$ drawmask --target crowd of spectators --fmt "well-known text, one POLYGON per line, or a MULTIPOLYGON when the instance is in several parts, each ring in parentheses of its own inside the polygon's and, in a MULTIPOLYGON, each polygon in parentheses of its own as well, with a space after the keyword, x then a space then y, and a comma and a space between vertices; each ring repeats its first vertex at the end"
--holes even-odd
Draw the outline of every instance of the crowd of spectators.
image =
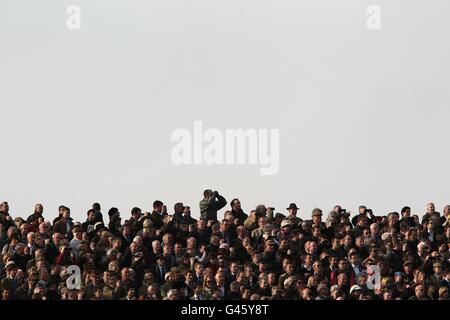
POLYGON ((429 203, 423 215, 412 214, 410 207, 405 206, 400 210, 378 215, 362 204, 355 215, 337 205, 324 217, 321 209, 315 208, 307 220, 296 216, 299 209, 295 203, 291 203, 283 214, 268 206, 260 205, 246 214, 243 210, 239 199, 233 199, 228 210, 226 199, 216 191, 205 190, 198 207, 200 218, 195 220, 191 215, 191 207, 177 202, 170 214, 162 201, 153 201, 153 212, 144 212, 136 206, 124 219, 117 208, 110 208, 106 218, 97 202, 87 212, 86 221, 75 222, 68 207, 60 205, 58 216, 51 222, 40 203, 35 206, 34 213, 27 217, 11 216, 7 201, 0 204, 0 295, 2 300, 101 300, 105 299, 144 300, 353 300, 448 300, 450 285, 449 245, 450 241, 450 205, 445 206, 442 215, 436 211, 433 203, 429 203), (223 209, 223 213, 218 221, 218 211, 223 209))

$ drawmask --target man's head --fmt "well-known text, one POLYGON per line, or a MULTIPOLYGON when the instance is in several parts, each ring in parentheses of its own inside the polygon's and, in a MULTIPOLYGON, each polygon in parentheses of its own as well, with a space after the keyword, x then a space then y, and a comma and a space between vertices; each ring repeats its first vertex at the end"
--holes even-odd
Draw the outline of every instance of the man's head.
POLYGON ((142 210, 140 208, 136 207, 134 207, 131 211, 132 218, 136 220, 140 219, 140 218, 142 215, 142 210))
POLYGON ((152 248, 154 252, 160 252, 161 250, 161 242, 158 240, 153 240, 152 243, 152 248))
POLYGON ((178 214, 182 214, 184 210, 184 206, 183 203, 179 202, 178 204, 177 202, 174 206, 174 212, 178 214))
POLYGON ((70 209, 68 207, 64 207, 62 211, 62 217, 64 220, 68 220, 70 217, 70 209))
POLYGON ((298 208, 296 204, 295 203, 291 203, 287 209, 288 211, 289 216, 296 216, 297 214, 298 208))
POLYGON ((341 247, 341 241, 342 237, 340 235, 336 235, 336 236, 332 238, 332 247, 333 249, 337 249, 341 247))
POLYGON ((313 261, 313 257, 312 254, 308 253, 307 253, 304 258, 304 261, 305 265, 309 267, 312 266, 313 261))
POLYGON ((92 209, 96 212, 100 212, 101 210, 101 205, 98 203, 93 203, 92 205, 92 209))
POLYGON ((314 224, 319 224, 321 222, 322 216, 322 210, 318 208, 314 208, 312 212, 312 220, 314 224))
POLYGON ((448 217, 450 214, 450 205, 446 205, 444 208, 443 213, 444 217, 448 217))
POLYGON ((225 277, 223 273, 221 272, 217 272, 219 273, 216 273, 215 277, 216 285, 220 287, 225 285, 225 277))
POLYGON ((420 284, 416 286, 414 291, 417 299, 421 299, 425 297, 426 293, 425 288, 425 286, 421 284, 420 284))
POLYGON ((62 238, 60 233, 54 233, 52 236, 53 243, 56 245, 60 245, 59 244, 61 240, 61 238, 62 238))
POLYGON ((339 270, 346 270, 347 268, 347 266, 348 262, 346 258, 342 258, 344 259, 340 259, 338 263, 338 266, 339 270))
POLYGON ((411 208, 407 206, 406 206, 402 208, 401 213, 402 217, 407 218, 411 216, 411 208))
POLYGON ((379 254, 379 249, 377 247, 373 246, 370 249, 370 257, 374 259, 378 258, 379 254))
POLYGON ((94 221, 96 217, 96 213, 93 209, 89 209, 87 212, 87 218, 89 222, 93 222, 94 221))
POLYGON ((339 287, 343 287, 343 286, 347 285, 347 281, 348 279, 347 274, 343 272, 344 273, 339 273, 338 277, 337 278, 337 283, 339 287))
POLYGON ((43 212, 43 205, 41 204, 36 204, 35 207, 35 213, 40 214, 44 213, 43 212))
POLYGON ((351 235, 350 234, 346 234, 343 239, 343 243, 345 247, 351 247, 353 244, 353 239, 351 235))
POLYGON ((179 296, 179 293, 177 289, 170 289, 167 294, 168 301, 169 300, 178 300, 179 296))
POLYGON ((370 226, 370 231, 373 237, 374 236, 379 234, 379 228, 377 223, 372 223, 370 226))
POLYGON ((419 255, 424 255, 428 254, 429 250, 429 248, 426 242, 423 241, 421 242, 417 245, 417 250, 419 255))
POLYGON ((368 220, 366 216, 364 215, 360 215, 357 219, 357 226, 363 228, 365 228, 368 224, 368 220))
POLYGON ((359 261, 359 254, 355 252, 353 253, 351 253, 350 256, 350 262, 354 265, 356 265, 359 261))
POLYGON ((164 205, 162 201, 158 200, 157 200, 153 202, 153 209, 155 212, 162 213, 163 209, 163 205, 164 205))
POLYGON ((231 204, 231 208, 235 211, 240 211, 241 209, 241 203, 239 199, 236 198, 232 200, 230 204, 231 204))
POLYGON ((207 220, 201 219, 200 218, 197 222, 197 229, 201 231, 205 230, 207 226, 206 221, 207 220))
POLYGON ((204 189, 203 195, 205 200, 206 200, 210 199, 213 195, 213 191, 210 189, 206 189, 205 191, 204 189))
POLYGON ((434 203, 431 202, 427 204, 427 212, 428 214, 432 214, 435 213, 435 207, 434 203))
POLYGON ((258 220, 258 224, 261 229, 263 229, 267 222, 267 218, 265 217, 260 217, 258 220))
POLYGON ((4 201, 6 202, 2 202, 0 205, 0 212, 3 212, 8 213, 9 211, 9 206, 8 202, 4 201))

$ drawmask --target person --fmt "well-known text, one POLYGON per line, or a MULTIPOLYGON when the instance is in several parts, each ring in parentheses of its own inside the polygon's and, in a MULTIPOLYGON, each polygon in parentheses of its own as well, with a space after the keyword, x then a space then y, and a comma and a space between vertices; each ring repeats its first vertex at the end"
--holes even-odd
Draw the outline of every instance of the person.
POLYGON ((40 223, 41 221, 39 220, 44 220, 43 213, 43 211, 44 209, 42 204, 36 204, 35 206, 34 213, 30 215, 27 219, 27 223, 31 223, 32 221, 36 221, 36 220, 40 223))
POLYGON ((68 207, 64 207, 62 210, 60 219, 53 225, 53 231, 60 234, 64 236, 69 236, 70 239, 72 237, 69 233, 73 225, 72 219, 70 216, 70 210, 68 207))
POLYGON ((248 217, 248 216, 242 209, 240 200, 237 197, 230 202, 231 208, 231 212, 235 218, 240 222, 238 223, 242 225, 248 217))
POLYGON ((203 193, 203 199, 199 202, 200 211, 200 215, 201 219, 208 221, 209 220, 217 221, 217 212, 224 207, 227 203, 226 199, 217 192, 219 191, 214 191, 214 192, 210 189, 206 189, 203 193))
POLYGON ((184 206, 183 210, 183 214, 182 223, 188 225, 196 225, 197 223, 197 219, 194 219, 191 215, 191 210, 190 206, 184 206))
MULTIPOLYGON (((0 287, 5 299, 50 300, 102 299, 145 300, 165 299, 170 300, 279 300, 399 300, 448 299, 450 284, 450 272, 448 244, 450 237, 450 226, 430 208, 430 217, 421 224, 418 216, 409 221, 410 212, 403 210, 402 218, 393 210, 386 216, 372 216, 367 208, 362 207, 354 227, 343 208, 332 208, 337 211, 322 224, 322 210, 317 208, 311 214, 311 220, 296 220, 298 207, 293 203, 287 216, 276 215, 272 219, 270 206, 258 205, 243 222, 236 218, 239 206, 234 198, 231 210, 224 213, 223 219, 217 220, 198 219, 195 227, 184 222, 191 219, 189 206, 175 200, 174 215, 167 214, 161 201, 155 200, 152 214, 132 210, 132 221, 118 219, 107 227, 100 221, 93 224, 98 207, 89 208, 85 223, 74 221, 67 233, 67 207, 63 205, 52 229, 51 217, 38 216, 41 209, 35 205, 36 216, 29 223, 19 216, 11 216, 8 203, 0 204, 0 253, 0 287), (67 281, 75 264, 81 270, 81 284, 79 289, 67 289, 67 281), (379 287, 371 288, 369 281, 378 267, 381 276, 379 287)), ((110 218, 119 214, 118 208, 112 208, 110 218)), ((448 209, 444 208, 444 212, 448 217, 448 209)))
POLYGON ((137 232, 143 228, 143 220, 144 222, 142 210, 138 207, 134 207, 131 211, 131 217, 128 221, 128 224, 131 230, 131 236, 134 237, 137 233, 137 232))
POLYGON ((354 216, 351 220, 352 225, 356 225, 358 220, 361 217, 365 217, 367 220, 368 225, 369 225, 375 222, 375 216, 372 210, 367 208, 368 207, 364 205, 360 205, 358 209, 359 213, 358 215, 354 216))
POLYGON ((2 224, 4 229, 7 230, 14 225, 12 218, 9 212, 9 206, 8 202, 5 201, 0 204, 0 224, 2 224))
POLYGON ((81 228, 83 233, 86 233, 88 238, 91 239, 95 232, 94 227, 96 223, 93 221, 95 221, 95 217, 96 215, 94 210, 93 209, 89 209, 86 214, 87 216, 86 221, 81 224, 81 228))
POLYGON ((449 300, 449 288, 445 286, 441 286, 438 291, 438 300, 449 300))
POLYGON ((121 219, 119 210, 115 207, 111 207, 108 212, 109 220, 108 228, 112 234, 116 236, 120 236, 121 230, 121 219))
POLYGON ((290 220, 291 224, 295 226, 302 222, 302 221, 303 220, 298 217, 297 216, 298 209, 299 209, 295 203, 290 203, 290 204, 286 209, 288 212, 287 219, 290 220))
POLYGON ((155 200, 153 203, 153 210, 150 216, 151 222, 152 220, 152 224, 156 229, 160 229, 163 225, 164 224, 163 219, 163 210, 164 206, 163 202, 159 200, 155 200))
POLYGON ((427 204, 426 209, 426 213, 423 215, 421 223, 422 225, 428 222, 432 217, 436 217, 438 218, 440 217, 440 213, 435 211, 435 204, 432 202, 431 202, 427 204))
POLYGON ((103 214, 101 212, 101 207, 100 203, 96 203, 98 202, 92 204, 92 209, 95 213, 94 223, 100 222, 104 224, 103 218, 103 214))
POLYGON ((410 297, 409 301, 410 300, 429 300, 429 299, 426 293, 426 288, 424 284, 420 284, 414 287, 414 296, 410 297))

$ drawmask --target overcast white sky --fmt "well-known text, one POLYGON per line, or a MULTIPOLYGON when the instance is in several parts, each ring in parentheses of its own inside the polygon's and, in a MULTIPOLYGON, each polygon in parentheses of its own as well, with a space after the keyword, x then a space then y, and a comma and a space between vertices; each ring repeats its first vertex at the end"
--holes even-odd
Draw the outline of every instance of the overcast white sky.
POLYGON ((36 202, 44 203, 46 217, 54 217, 60 204, 69 205, 76 220, 84 220, 87 209, 95 200, 102 204, 104 214, 115 205, 126 218, 134 205, 150 211, 154 199, 165 201, 172 212, 174 202, 181 201, 193 207, 193 216, 198 217, 198 203, 205 188, 218 189, 229 200, 239 196, 246 212, 261 203, 273 206, 282 213, 291 201, 300 206, 300 216, 307 217, 315 206, 327 211, 337 203, 354 212, 359 204, 366 204, 379 214, 410 205, 414 213, 423 214, 427 202, 434 201, 440 211, 449 201, 450 43, 450 2, 446 0, 306 0, 43 0, 39 1, 1 0, 0 5, 0 200, 9 202, 13 216, 31 214, 36 202), (175 166, 171 161, 171 133, 178 128, 193 129, 193 120, 201 120, 205 128, 280 129, 280 172, 273 176, 260 176, 259 166, 175 166), (69 4, 79 5, 82 13, 81 30, 69 31, 66 27, 66 9, 69 4), (372 4, 380 5, 382 30, 368 30, 366 8, 372 4))

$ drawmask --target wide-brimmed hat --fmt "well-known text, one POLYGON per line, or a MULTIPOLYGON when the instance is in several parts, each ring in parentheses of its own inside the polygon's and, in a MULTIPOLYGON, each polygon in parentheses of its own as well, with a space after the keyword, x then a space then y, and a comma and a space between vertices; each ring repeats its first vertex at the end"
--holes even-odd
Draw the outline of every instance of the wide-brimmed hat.
POLYGON ((316 209, 313 209, 312 213, 312 217, 317 216, 322 216, 323 214, 322 215, 322 210, 318 208, 314 208, 316 209))
POLYGON ((359 285, 353 285, 350 290, 350 294, 351 294, 355 291, 359 290, 363 290, 362 289, 359 285))
POLYGON ((285 209, 287 209, 287 210, 291 209, 295 209, 298 210, 299 209, 295 203, 290 203, 289 207, 285 209))
POLYGON ((282 228, 290 226, 292 226, 292 224, 290 220, 288 219, 284 220, 281 222, 281 223, 280 227, 282 228))
POLYGON ((101 229, 105 229, 106 228, 104 224, 101 222, 97 222, 96 224, 95 222, 94 229, 96 231, 97 231, 101 229))

